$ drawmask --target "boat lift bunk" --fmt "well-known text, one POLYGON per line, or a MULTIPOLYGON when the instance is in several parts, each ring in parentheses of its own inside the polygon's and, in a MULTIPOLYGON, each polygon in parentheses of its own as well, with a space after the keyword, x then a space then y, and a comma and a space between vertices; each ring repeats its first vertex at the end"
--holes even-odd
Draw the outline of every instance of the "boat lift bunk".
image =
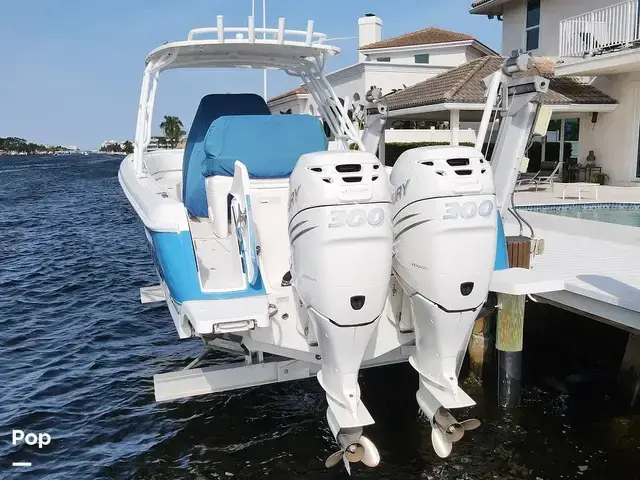
POLYGON ((480 423, 474 420, 458 422, 448 410, 475 404, 458 386, 457 378, 473 323, 487 302, 488 293, 534 294, 564 289, 564 282, 521 269, 508 269, 502 223, 529 138, 547 129, 537 96, 548 87, 541 77, 513 77, 531 67, 531 57, 518 53, 488 80, 487 102, 479 137, 480 147, 495 107, 503 114, 492 166, 487 163, 478 147, 426 147, 405 151, 389 174, 375 156, 387 114, 378 90, 371 90, 361 105, 359 97, 342 104, 323 74, 327 59, 340 52, 309 22, 306 30, 287 30, 282 17, 276 29, 257 29, 251 16, 246 27, 225 27, 219 15, 216 27, 192 30, 186 41, 167 43, 147 56, 138 115, 134 153, 124 159, 118 176, 124 192, 144 224, 161 284, 140 289, 142 303, 166 301, 180 338, 200 337, 206 350, 182 370, 153 376, 157 402, 316 376, 328 397, 327 421, 341 449, 325 461, 328 466, 361 462, 371 468, 381 460, 374 444, 361 433, 373 421, 360 398, 357 370, 409 361, 419 375, 418 404, 431 423, 434 448, 440 457, 448 457, 453 443, 480 423), (302 79, 342 150, 329 151, 315 143, 312 123, 293 118, 288 126, 266 113, 253 112, 255 119, 229 112, 211 116, 198 128, 197 113, 184 150, 147 152, 159 73, 170 68, 201 68, 230 67, 276 68, 302 79), (308 141, 297 150, 284 148, 278 173, 260 163, 262 153, 246 146, 236 132, 250 128, 267 129, 276 145, 283 129, 297 128, 308 141), (197 366, 211 350, 237 354, 238 362, 201 367, 197 366), (194 264, 189 271, 162 256, 167 244, 175 245, 194 264), (232 271, 227 284, 208 289, 205 271, 232 271), (367 127, 361 137, 348 115, 351 106, 367 127))

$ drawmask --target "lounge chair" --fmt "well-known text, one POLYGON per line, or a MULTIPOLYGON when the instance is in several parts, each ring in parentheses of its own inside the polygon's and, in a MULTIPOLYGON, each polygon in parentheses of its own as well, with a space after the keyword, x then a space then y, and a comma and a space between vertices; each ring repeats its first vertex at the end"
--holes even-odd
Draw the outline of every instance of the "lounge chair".
POLYGON ((540 171, 533 173, 526 172, 528 173, 520 173, 516 185, 516 190, 520 188, 521 186, 526 185, 530 186, 535 184, 537 179, 540 174, 540 171))
POLYGON ((539 174, 535 180, 535 190, 538 191, 538 188, 542 185, 549 185, 553 191, 553 182, 560 180, 560 162, 542 162, 540 171, 538 172, 539 174))

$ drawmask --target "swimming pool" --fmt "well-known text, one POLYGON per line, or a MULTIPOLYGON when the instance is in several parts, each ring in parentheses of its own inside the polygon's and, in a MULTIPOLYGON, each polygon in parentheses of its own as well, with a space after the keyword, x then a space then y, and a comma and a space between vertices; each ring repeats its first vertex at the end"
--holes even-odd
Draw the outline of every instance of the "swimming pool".
POLYGON ((628 203, 590 203, 588 204, 539 205, 533 206, 524 206, 520 209, 561 216, 576 218, 636 227, 640 227, 640 204, 628 203))

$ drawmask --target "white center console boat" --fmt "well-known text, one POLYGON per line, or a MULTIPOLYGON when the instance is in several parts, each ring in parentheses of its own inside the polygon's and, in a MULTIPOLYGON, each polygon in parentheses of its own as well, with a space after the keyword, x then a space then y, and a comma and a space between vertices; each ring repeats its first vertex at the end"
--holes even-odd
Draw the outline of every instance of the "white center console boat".
POLYGON ((305 30, 287 30, 283 18, 274 29, 258 29, 250 16, 247 27, 225 27, 220 16, 216 27, 191 30, 187 40, 163 44, 147 57, 139 109, 134 153, 123 160, 118 177, 125 193, 142 222, 161 284, 141 289, 142 302, 165 301, 180 339, 200 338, 206 348, 237 353, 239 362, 202 368, 193 364, 181 371, 154 376, 156 399, 161 401, 315 376, 326 393, 328 424, 340 449, 326 460, 327 466, 360 462, 372 468, 381 460, 374 443, 362 434, 365 427, 374 422, 361 397, 357 376, 361 368, 409 361, 418 374, 417 404, 431 423, 435 451, 444 458, 466 431, 480 426, 477 420, 458 422, 448 410, 473 405, 473 400, 458 387, 458 377, 473 325, 487 299, 495 269, 507 269, 500 215, 515 184, 519 163, 539 110, 536 97, 541 88, 536 79, 517 80, 524 87, 511 91, 511 73, 506 65, 491 88, 486 115, 491 114, 499 89, 516 107, 508 109, 514 121, 503 121, 505 143, 494 156, 494 169, 477 149, 469 147, 429 147, 407 150, 392 169, 381 164, 376 155, 380 134, 385 124, 385 108, 372 94, 359 109, 367 126, 362 136, 349 118, 350 102, 341 103, 323 74, 327 59, 340 52, 309 24, 305 30), (306 115, 271 115, 263 98, 252 94, 205 95, 189 129, 185 150, 148 150, 156 89, 160 73, 171 68, 249 67, 279 69, 302 79, 341 150, 327 150, 328 140, 320 119, 306 115))

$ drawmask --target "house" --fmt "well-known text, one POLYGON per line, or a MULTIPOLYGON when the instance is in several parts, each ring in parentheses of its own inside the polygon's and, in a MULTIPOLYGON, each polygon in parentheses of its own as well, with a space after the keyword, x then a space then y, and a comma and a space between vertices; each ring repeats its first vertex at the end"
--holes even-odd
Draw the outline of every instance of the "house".
MULTIPOLYGON (((151 136, 149 144, 147 147, 147 151, 153 151, 161 149, 167 149, 171 148, 165 136, 151 136)), ((183 137, 178 143, 175 148, 185 148, 186 142, 186 137, 183 137)))
MULTIPOLYGON (((497 53, 471 36, 466 34, 432 27, 387 39, 382 39, 382 20, 372 13, 358 19, 358 34, 359 58, 357 63, 328 74, 326 77, 340 98, 352 98, 357 93, 362 99, 371 86, 377 86, 385 94, 410 86, 448 71, 473 60, 489 55, 497 55, 497 53)), ((299 87, 267 100, 271 113, 302 113, 317 114, 317 108, 313 100, 304 87, 299 87)), ((429 135, 427 131, 416 140, 427 140, 429 135)), ((404 141, 399 136, 402 132, 395 137, 395 141, 404 141)), ((411 135, 416 136, 415 130, 411 135)))
POLYGON ((617 101, 619 107, 607 112, 576 112, 571 121, 579 123, 579 161, 583 164, 590 150, 595 152, 597 161, 609 178, 609 183, 617 185, 640 185, 640 80, 640 55, 639 0, 523 0, 474 0, 471 6, 471 13, 501 19, 503 32, 502 55, 517 49, 529 50, 535 55, 553 58, 556 63, 555 72, 556 77, 578 77, 617 101))
MULTIPOLYGON (((403 90, 391 94, 384 98, 390 120, 401 118, 405 120, 420 119, 432 121, 450 121, 450 143, 456 145, 464 141, 460 136, 460 127, 462 123, 476 124, 480 122, 485 106, 485 79, 501 68, 504 58, 500 56, 485 56, 403 90)), ((565 128, 566 117, 571 118, 584 112, 599 112, 606 113, 614 110, 619 106, 615 100, 593 86, 573 78, 556 76, 556 61, 543 57, 534 57, 536 68, 515 76, 530 75, 539 75, 549 79, 549 91, 540 98, 542 102, 553 110, 556 122, 552 122, 549 135, 559 145, 557 149, 558 158, 545 158, 546 149, 541 149, 541 157, 536 161, 559 160, 560 151, 572 152, 575 148, 571 139, 557 133, 552 124, 565 128)))

